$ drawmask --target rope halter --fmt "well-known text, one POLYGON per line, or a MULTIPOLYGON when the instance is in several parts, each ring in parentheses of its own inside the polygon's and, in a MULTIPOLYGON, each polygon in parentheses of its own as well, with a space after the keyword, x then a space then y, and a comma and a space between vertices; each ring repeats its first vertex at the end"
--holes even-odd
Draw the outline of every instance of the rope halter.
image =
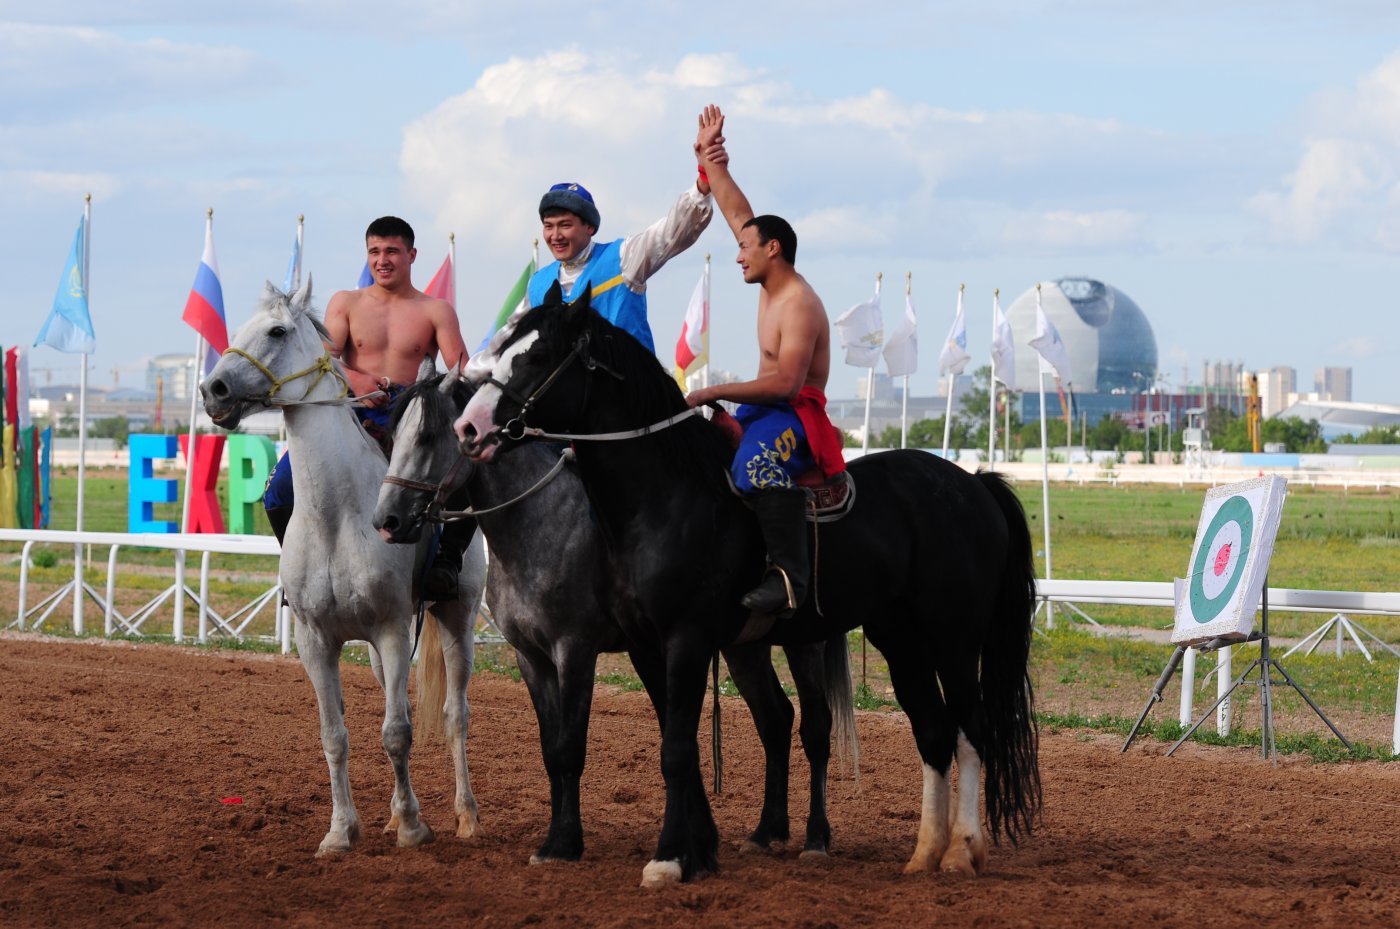
POLYGON ((288 406, 303 403, 328 402, 337 403, 350 401, 350 387, 347 379, 335 366, 327 349, 312 365, 298 372, 279 378, 264 364, 244 350, 231 346, 223 354, 240 356, 246 360, 270 382, 271 387, 265 395, 259 399, 264 405, 288 406), (310 401, 306 399, 328 373, 341 382, 340 393, 331 401, 310 401), (278 400, 277 395, 281 388, 294 381, 314 375, 314 379, 307 387, 301 400, 278 400))

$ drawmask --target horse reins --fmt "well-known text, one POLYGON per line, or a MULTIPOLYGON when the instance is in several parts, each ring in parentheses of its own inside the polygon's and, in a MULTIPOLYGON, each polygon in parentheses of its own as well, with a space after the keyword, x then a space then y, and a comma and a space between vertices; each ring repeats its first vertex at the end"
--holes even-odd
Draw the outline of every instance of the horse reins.
MULTIPOLYGON (((698 408, 689 408, 658 422, 634 429, 603 433, 584 434, 548 432, 525 423, 525 416, 533 406, 556 381, 575 359, 579 359, 588 371, 601 370, 620 381, 624 379, 623 375, 593 357, 588 351, 591 335, 585 332, 575 343, 571 351, 528 397, 492 376, 486 378, 485 383, 495 386, 505 396, 521 405, 520 411, 503 426, 494 428, 476 444, 476 448, 500 442, 502 435, 514 441, 530 438, 563 441, 620 441, 643 437, 665 429, 699 413, 698 408)), ((587 406, 587 381, 582 405, 587 406)))
POLYGON ((461 465, 467 458, 460 455, 441 482, 434 484, 386 474, 382 482, 434 495, 419 518, 427 522, 451 522, 490 514, 517 504, 539 491, 556 477, 567 462, 575 459, 572 448, 565 448, 552 468, 533 485, 512 499, 497 505, 483 509, 472 507, 458 511, 447 511, 441 510, 452 483, 461 465))

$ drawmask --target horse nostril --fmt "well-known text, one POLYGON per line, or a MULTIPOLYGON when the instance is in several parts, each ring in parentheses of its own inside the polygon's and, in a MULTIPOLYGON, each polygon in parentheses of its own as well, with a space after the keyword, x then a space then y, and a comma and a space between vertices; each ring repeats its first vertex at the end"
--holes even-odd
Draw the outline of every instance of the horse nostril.
POLYGON ((227 385, 219 378, 205 384, 206 390, 215 397, 221 399, 227 396, 229 392, 227 385))
POLYGON ((399 527, 399 520, 397 516, 393 515, 388 515, 382 520, 382 524, 379 528, 383 529, 392 533, 397 531, 399 527))

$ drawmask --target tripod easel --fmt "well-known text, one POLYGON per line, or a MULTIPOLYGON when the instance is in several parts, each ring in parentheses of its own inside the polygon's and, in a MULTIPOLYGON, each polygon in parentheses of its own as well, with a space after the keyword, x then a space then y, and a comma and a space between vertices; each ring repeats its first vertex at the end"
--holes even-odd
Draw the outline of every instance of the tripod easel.
MULTIPOLYGON (((1273 717, 1271 669, 1278 672, 1286 684, 1294 689, 1346 747, 1351 752, 1354 747, 1271 653, 1269 629, 1268 586, 1266 577, 1262 591, 1261 610, 1262 614, 1261 631, 1253 633, 1244 641, 1259 641, 1261 654, 1236 677, 1229 687, 1165 753, 1169 757, 1238 689, 1257 668, 1259 675, 1258 684, 1261 688, 1262 755, 1277 764, 1276 738, 1273 717)), ((1177 646, 1163 673, 1159 678, 1149 699, 1121 750, 1126 752, 1154 704, 1162 699, 1161 694, 1180 662, 1187 646, 1177 646)), ((1200 647, 1202 652, 1237 643, 1232 640, 1214 639, 1200 647)))

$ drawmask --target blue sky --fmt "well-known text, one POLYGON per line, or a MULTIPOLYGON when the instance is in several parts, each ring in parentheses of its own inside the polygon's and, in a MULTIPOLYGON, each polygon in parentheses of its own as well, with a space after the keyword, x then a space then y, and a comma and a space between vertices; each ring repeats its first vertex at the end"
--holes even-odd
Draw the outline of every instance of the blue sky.
MULTIPOLYGON (((205 209, 211 206, 230 326, 245 320, 265 279, 282 280, 298 214, 306 214, 306 266, 315 278, 318 304, 357 280, 367 221, 388 212, 408 218, 420 236, 415 282, 424 287, 457 234, 459 311, 468 343, 475 344, 529 255, 539 195, 554 181, 579 180, 596 194, 605 238, 632 233, 659 217, 695 173, 689 149, 697 110, 710 101, 725 108, 733 171, 758 210, 788 217, 799 232, 798 264, 835 316, 868 296, 883 271, 886 330, 897 323, 907 271, 920 321, 920 369, 912 389, 930 394, 959 283, 967 284, 970 351, 986 358, 992 288, 1008 303, 1039 280, 1085 274, 1119 286, 1149 315, 1169 382, 1198 381, 1202 359, 1297 367, 1303 390, 1321 365, 1353 366, 1355 399, 1400 404, 1400 327, 1394 320, 1400 246, 1400 5, 1374 0, 1142 3, 1083 0, 849 3, 611 3, 574 13, 576 5, 405 0, 390 6, 358 0, 247 0, 235 5, 152 0, 0 5, 0 233, 13 275, 0 312, 0 344, 30 344, 50 307, 86 191, 93 194, 92 308, 98 339, 92 383, 139 386, 150 355, 193 349, 193 333, 178 320, 201 254, 205 209)), ((717 367, 753 371, 755 290, 741 283, 728 230, 720 223, 651 282, 650 306, 657 345, 668 354, 707 252, 713 254, 713 356, 717 367)), ((34 380, 76 381, 76 358, 41 347, 33 355, 34 380)), ((828 394, 851 397, 860 371, 837 364, 828 394)))

